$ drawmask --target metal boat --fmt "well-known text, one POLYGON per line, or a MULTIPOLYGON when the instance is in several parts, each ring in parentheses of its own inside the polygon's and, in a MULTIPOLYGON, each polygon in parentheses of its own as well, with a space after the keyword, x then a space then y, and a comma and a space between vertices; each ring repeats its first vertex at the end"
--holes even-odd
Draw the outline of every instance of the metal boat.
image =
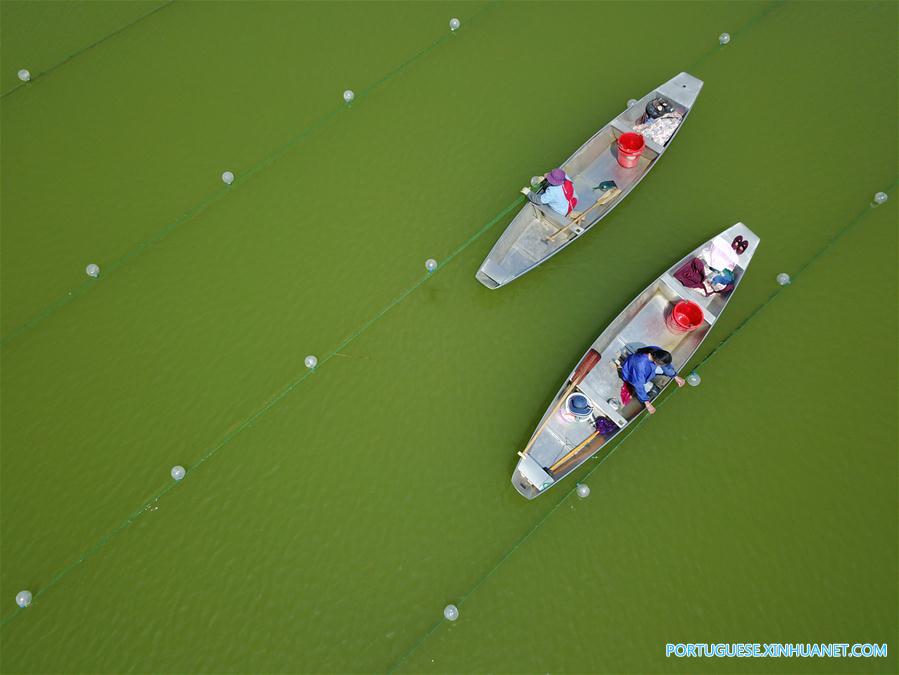
POLYGON ((560 215, 546 207, 528 203, 519 212, 498 240, 476 274, 476 278, 489 289, 499 288, 529 271, 560 251, 588 231, 619 204, 653 167, 679 131, 690 112, 703 85, 702 81, 686 73, 681 73, 636 102, 602 128, 561 165, 573 181, 578 202, 576 210, 568 217, 560 215), (646 138, 643 154, 634 168, 624 168, 617 162, 617 139, 624 133, 631 132, 643 117, 647 103, 660 96, 666 98, 683 118, 672 136, 662 146, 646 138), (605 202, 596 187, 605 181, 614 181, 621 192, 605 202))
MULTIPOLYGON (((520 457, 512 478, 515 489, 526 498, 533 499, 553 486, 599 451, 607 443, 643 413, 644 407, 634 398, 625 405, 621 399, 622 380, 619 375, 619 364, 631 353, 644 346, 657 346, 672 353, 672 366, 679 371, 687 364, 721 315, 743 277, 760 240, 744 223, 738 223, 703 244, 678 261, 635 298, 596 339, 557 393, 520 457), (732 268, 733 280, 724 292, 705 294, 709 291, 688 288, 675 277, 676 272, 696 258, 707 260, 710 255, 717 265, 722 256, 728 259, 728 265, 720 264, 720 268, 732 268), (702 309, 702 323, 690 332, 673 332, 666 320, 674 305, 681 300, 693 301, 702 309), (731 245, 739 235, 748 243, 745 252, 737 253, 731 245), (583 395, 574 408, 568 401, 576 394, 583 395), (597 431, 596 420, 603 417, 604 434, 597 431), (584 408, 592 408, 592 414, 584 415, 584 408)), ((653 382, 659 393, 673 380, 663 375, 657 375, 653 382)))

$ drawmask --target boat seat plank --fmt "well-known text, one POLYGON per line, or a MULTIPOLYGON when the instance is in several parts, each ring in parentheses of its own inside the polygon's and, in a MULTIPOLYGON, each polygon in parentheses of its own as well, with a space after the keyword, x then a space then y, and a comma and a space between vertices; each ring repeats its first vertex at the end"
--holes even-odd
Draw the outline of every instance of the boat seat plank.
POLYGON ((610 125, 617 131, 616 138, 624 133, 629 133, 633 131, 632 125, 631 125, 624 121, 619 118, 615 118, 610 125))
POLYGON ((540 462, 534 458, 529 456, 523 456, 520 461, 518 467, 521 472, 523 477, 531 484, 540 489, 544 486, 550 485, 555 481, 543 468, 540 462))
MULTIPOLYGON (((634 131, 633 126, 617 118, 610 124, 616 132, 616 140, 622 133, 640 133, 634 131)), ((665 148, 649 138, 644 136, 645 146, 656 156, 661 155, 664 151, 665 148)))
POLYGON ((670 352, 674 350, 687 334, 683 333, 674 333, 668 330, 665 323, 665 317, 670 310, 672 303, 662 292, 655 292, 642 308, 623 328, 620 333, 622 339, 627 343, 633 343, 657 346, 670 352))
POLYGON ((579 388, 590 400, 594 405, 595 410, 601 415, 610 418, 620 429, 627 424, 627 420, 621 413, 621 407, 619 396, 622 383, 614 367, 605 372, 599 373, 595 376, 584 381, 579 388), (613 407, 611 400, 617 407, 613 407))
POLYGON ((510 276, 509 272, 502 266, 488 258, 481 267, 481 270, 489 277, 498 284, 503 284, 510 276))
MULTIPOLYGON (((601 153, 575 177, 576 190, 579 197, 584 193, 587 200, 586 206, 592 205, 598 197, 600 193, 592 188, 607 180, 614 180, 617 186, 622 190, 622 194, 607 205, 598 209, 601 213, 620 201, 625 195, 649 169, 654 160, 645 155, 641 156, 636 167, 631 169, 625 169, 618 164, 616 149, 610 146, 601 153)), ((579 202, 578 209, 582 208, 579 202)))
POLYGON ((717 318, 717 311, 710 306, 715 300, 715 296, 706 296, 699 292, 686 287, 670 274, 667 273, 661 276, 661 281, 675 293, 682 297, 685 300, 694 302, 702 308, 705 320, 710 324, 714 324, 717 318))
POLYGON ((645 144, 646 147, 657 155, 661 155, 664 150, 664 147, 659 145, 651 139, 644 136, 645 144))

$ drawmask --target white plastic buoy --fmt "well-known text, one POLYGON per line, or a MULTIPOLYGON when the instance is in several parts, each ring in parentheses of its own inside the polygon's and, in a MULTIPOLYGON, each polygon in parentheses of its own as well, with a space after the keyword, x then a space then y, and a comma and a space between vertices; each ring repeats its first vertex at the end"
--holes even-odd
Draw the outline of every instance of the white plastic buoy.
POLYGON ((438 265, 437 261, 434 259, 426 259, 425 264, 426 270, 429 272, 433 272, 437 269, 438 265))
POLYGON ((457 607, 452 604, 448 604, 445 608, 443 613, 445 618, 450 621, 456 621, 459 616, 459 611, 457 607))
POLYGON ((27 607, 31 604, 32 600, 32 593, 27 590, 23 590, 16 594, 16 604, 21 608, 27 607))
POLYGON ((100 269, 98 265, 94 264, 88 264, 85 269, 87 275, 93 278, 97 278, 100 273, 100 269))
POLYGON ((696 387, 701 383, 701 378, 699 374, 695 372, 692 372, 685 378, 687 383, 691 386, 696 387))
POLYGON ((585 484, 578 483, 576 487, 576 492, 579 498, 583 499, 588 497, 590 493, 590 487, 585 484))
POLYGON ((883 192, 877 192, 873 198, 873 205, 880 205, 884 203, 888 200, 888 195, 883 192))
POLYGON ((313 369, 318 365, 318 360, 316 356, 312 355, 305 356, 304 362, 305 366, 309 369, 313 369))
POLYGON ((730 42, 731 38, 730 34, 725 32, 726 33, 722 33, 719 37, 719 44, 723 46, 724 45, 728 44, 730 42))
POLYGON ((343 100, 348 104, 354 100, 355 96, 354 92, 351 90, 345 90, 343 93, 343 100))
POLYGON ((629 108, 637 104, 637 99, 634 99, 632 98, 627 101, 627 107, 629 108))
POLYGON ((186 473, 186 471, 184 467, 180 465, 177 465, 171 468, 171 475, 174 480, 179 481, 183 479, 186 473))
POLYGON ((789 274, 782 272, 777 275, 776 280, 779 285, 783 286, 787 285, 791 283, 791 278, 789 274))
POLYGON ((226 171, 221 175, 222 180, 225 184, 230 185, 234 182, 235 178, 234 174, 230 171, 226 171))
POLYGON ((455 31, 459 29, 461 25, 460 19, 456 18, 452 18, 449 23, 449 24, 451 31, 455 31))
POLYGON ((19 79, 24 82, 30 81, 31 77, 30 71, 26 69, 20 69, 17 74, 19 79))

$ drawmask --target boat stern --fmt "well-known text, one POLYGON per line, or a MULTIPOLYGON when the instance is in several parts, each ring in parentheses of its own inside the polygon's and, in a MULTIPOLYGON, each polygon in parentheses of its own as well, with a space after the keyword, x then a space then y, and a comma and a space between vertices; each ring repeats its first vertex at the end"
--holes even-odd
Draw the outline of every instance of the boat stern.
POLYGON ((512 477, 512 484, 519 493, 527 499, 533 499, 552 486, 555 481, 545 468, 543 467, 530 456, 526 454, 521 456, 512 477))
POLYGON ((475 276, 478 281, 488 289, 493 290, 500 287, 501 284, 484 272, 483 269, 479 269, 475 276))
POLYGON ((493 257, 489 256, 484 261, 475 276, 480 283, 492 290, 500 287, 512 280, 514 277, 504 266, 498 263, 493 257))

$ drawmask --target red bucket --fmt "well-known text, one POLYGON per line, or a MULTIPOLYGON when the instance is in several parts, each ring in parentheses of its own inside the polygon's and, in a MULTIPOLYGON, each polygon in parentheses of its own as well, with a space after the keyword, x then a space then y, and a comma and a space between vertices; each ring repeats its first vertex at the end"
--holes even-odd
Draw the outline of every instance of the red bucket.
POLYGON ((618 140, 617 160, 620 165, 625 168, 635 168, 645 148, 645 139, 641 134, 629 132, 621 135, 618 140))
POLYGON ((684 333, 689 332, 697 328, 702 324, 704 316, 701 307, 695 303, 690 301, 678 301, 674 306, 666 318, 666 325, 669 330, 675 333, 684 333))

